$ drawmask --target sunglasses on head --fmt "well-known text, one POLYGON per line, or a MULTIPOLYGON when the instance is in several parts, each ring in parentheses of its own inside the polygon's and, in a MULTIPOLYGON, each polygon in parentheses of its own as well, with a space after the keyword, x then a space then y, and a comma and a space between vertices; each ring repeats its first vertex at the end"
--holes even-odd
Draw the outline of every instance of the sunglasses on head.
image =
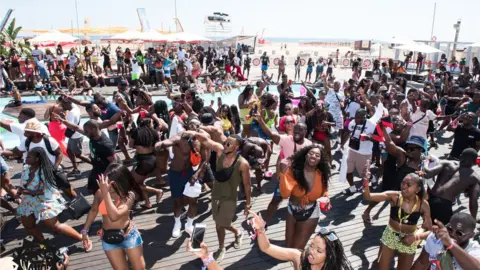
POLYGON ((451 235, 455 234, 457 237, 461 237, 465 236, 465 233, 461 231, 457 230, 454 230, 449 223, 448 225, 447 223, 446 228, 450 235, 451 235))
POLYGON ((334 241, 338 240, 338 238, 334 231, 330 231, 327 227, 321 227, 320 232, 319 232, 322 236, 326 236, 330 241, 334 241))
POLYGON ((285 124, 292 124, 295 122, 291 120, 287 120, 286 122, 285 120, 285 124))

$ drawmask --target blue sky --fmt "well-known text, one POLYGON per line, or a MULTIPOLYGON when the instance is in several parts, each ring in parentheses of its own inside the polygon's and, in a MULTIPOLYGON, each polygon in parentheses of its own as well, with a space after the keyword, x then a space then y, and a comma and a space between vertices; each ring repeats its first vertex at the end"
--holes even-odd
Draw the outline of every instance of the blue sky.
MULTIPOLYGON (((230 14, 233 28, 231 35, 239 34, 243 27, 246 34, 260 34, 264 28, 266 37, 376 39, 388 39, 394 36, 412 39, 430 39, 434 3, 437 3, 436 19, 434 33, 438 40, 447 41, 453 40, 455 33, 453 25, 459 17, 463 20, 459 41, 480 41, 480 18, 478 14, 480 7, 480 0, 459 0, 455 1, 441 0, 403 0, 399 1, 385 0, 339 0, 331 1, 309 0, 235 0, 177 0, 177 13, 186 31, 204 35, 204 17, 216 11, 230 14)), ((135 1, 115 0, 77 0, 80 26, 82 26, 84 18, 89 18, 91 27, 123 26, 133 29, 141 29, 135 8, 146 8, 150 24, 155 29, 160 29, 162 22, 164 30, 175 29, 173 18, 175 13, 174 0, 139 0, 135 1)), ((76 27, 75 0, 25 0, 9 1, 3 0, 0 9, 1 17, 9 7, 15 9, 13 16, 17 19, 18 23, 27 29, 70 28, 72 19, 76 27)))

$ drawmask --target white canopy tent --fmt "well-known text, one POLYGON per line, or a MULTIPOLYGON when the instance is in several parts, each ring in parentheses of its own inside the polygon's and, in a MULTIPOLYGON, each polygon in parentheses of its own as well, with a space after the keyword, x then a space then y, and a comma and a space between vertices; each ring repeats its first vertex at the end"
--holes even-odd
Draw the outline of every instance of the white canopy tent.
POLYGON ((169 38, 168 42, 188 43, 196 43, 211 42, 211 40, 205 37, 196 34, 184 32, 178 32, 180 33, 176 33, 168 35, 166 36, 169 38))
POLYGON ((394 47, 393 49, 397 49, 404 50, 419 52, 426 53, 443 53, 443 51, 441 50, 425 44, 417 43, 408 43, 410 44, 406 44, 394 47))
POLYGON ((470 47, 480 47, 480 42, 478 42, 473 44, 467 45, 470 47))
POLYGON ((142 33, 138 31, 134 31, 131 30, 118 34, 112 36, 112 37, 106 39, 109 40, 118 40, 127 41, 142 40, 142 33))
POLYGON ((50 30, 49 32, 39 35, 29 40, 32 44, 37 45, 44 47, 54 46, 59 45, 65 46, 66 45, 72 45, 79 39, 75 37, 67 34, 62 33, 57 30, 50 30))
POLYGON ((162 43, 167 42, 168 39, 167 36, 160 33, 156 31, 153 30, 151 31, 146 32, 142 32, 141 31, 139 40, 142 40, 152 42, 157 42, 162 43))

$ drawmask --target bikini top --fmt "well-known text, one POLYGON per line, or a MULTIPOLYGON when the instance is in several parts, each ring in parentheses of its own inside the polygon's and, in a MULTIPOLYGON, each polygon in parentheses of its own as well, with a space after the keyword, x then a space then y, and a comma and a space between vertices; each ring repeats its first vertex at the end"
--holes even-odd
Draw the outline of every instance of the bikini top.
POLYGON ((422 200, 417 197, 416 200, 414 207, 412 209, 412 213, 408 213, 403 209, 401 207, 403 200, 402 196, 400 195, 398 200, 397 201, 397 205, 391 207, 390 212, 390 218, 393 220, 406 225, 417 225, 417 223, 421 215, 421 212, 420 212, 422 200), (420 201, 420 205, 418 205, 418 201, 420 201))
POLYGON ((288 198, 291 196, 303 199, 302 200, 302 205, 304 206, 311 202, 315 201, 319 198, 324 196, 328 197, 328 193, 327 189, 323 185, 323 176, 321 172, 317 170, 316 172, 314 185, 308 193, 300 186, 294 176, 293 171, 290 167, 286 173, 281 173, 280 178, 280 193, 283 198, 288 198))
MULTIPOLYGON (((99 210, 100 214, 104 215, 102 216, 106 216, 108 215, 106 206, 104 200, 102 200, 99 206, 99 210)), ((118 201, 117 202, 115 206, 118 207, 120 204, 120 200, 118 201)))

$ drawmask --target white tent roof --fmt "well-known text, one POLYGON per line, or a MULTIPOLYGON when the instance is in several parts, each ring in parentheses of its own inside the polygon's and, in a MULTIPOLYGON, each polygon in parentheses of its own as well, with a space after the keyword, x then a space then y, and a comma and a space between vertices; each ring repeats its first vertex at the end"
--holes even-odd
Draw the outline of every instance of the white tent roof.
POLYGON ((142 40, 142 33, 138 31, 134 31, 131 30, 118 34, 111 36, 113 37, 108 38, 108 40, 126 40, 130 41, 135 40, 142 40))
POLYGON ((473 44, 467 45, 470 47, 480 47, 480 42, 478 42, 473 44))
POLYGON ((409 43, 411 44, 406 44, 394 47, 394 49, 406 50, 411 51, 426 53, 442 53, 443 51, 441 50, 425 44, 415 43, 409 43))
POLYGON ((187 43, 194 43, 211 42, 211 40, 205 37, 196 34, 184 32, 180 32, 178 33, 171 34, 166 36, 170 38, 168 41, 172 42, 187 43))
POLYGON ((39 35, 29 40, 32 44, 35 44, 41 46, 54 46, 59 44, 63 46, 64 45, 66 45, 74 43, 78 38, 72 36, 67 34, 62 33, 57 30, 50 30, 49 32, 39 35))
POLYGON ((167 42, 167 36, 160 33, 156 31, 152 30, 152 31, 140 33, 140 40, 155 42, 167 42))
POLYGON ((392 37, 391 39, 383 40, 384 43, 393 44, 397 44, 401 45, 415 43, 413 40, 405 38, 397 37, 392 37))

